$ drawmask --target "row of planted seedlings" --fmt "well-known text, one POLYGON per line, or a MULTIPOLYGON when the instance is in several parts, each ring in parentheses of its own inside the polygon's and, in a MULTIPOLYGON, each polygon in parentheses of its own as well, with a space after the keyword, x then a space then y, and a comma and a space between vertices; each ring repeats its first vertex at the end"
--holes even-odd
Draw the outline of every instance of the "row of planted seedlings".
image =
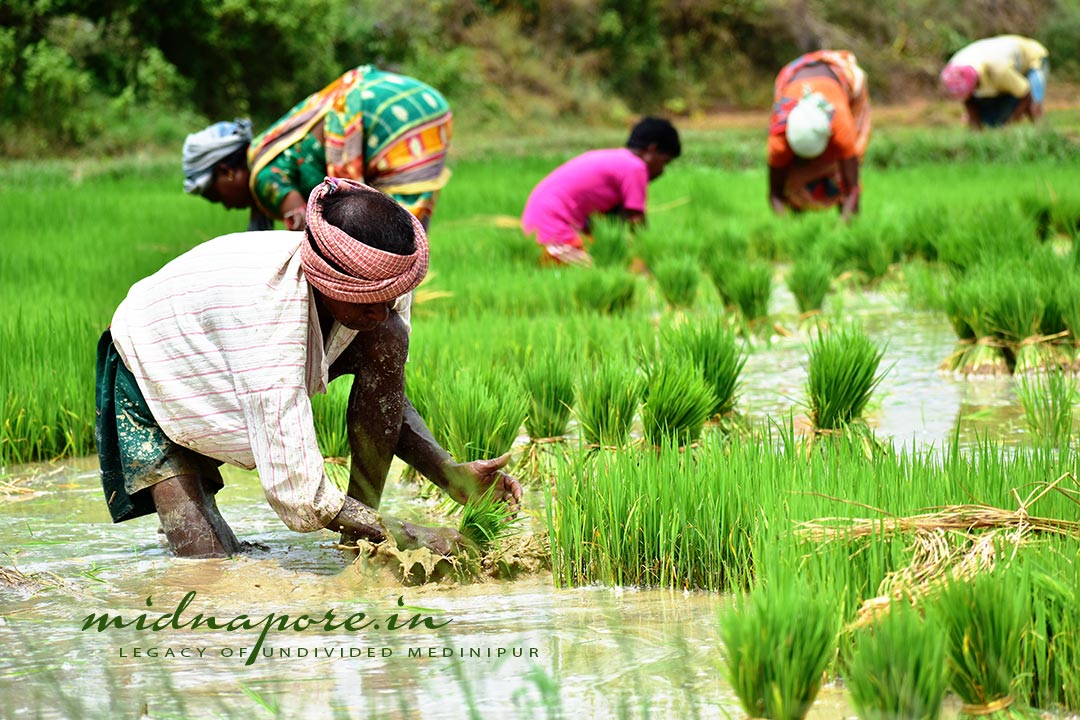
MULTIPOLYGON (((1080 702, 1074 659, 1080 646, 1080 586, 1076 566, 1075 486, 1070 492, 1047 481, 1076 471, 1076 454, 1032 448, 1014 452, 988 442, 965 454, 956 444, 939 453, 868 446, 862 434, 829 432, 811 446, 788 424, 777 434, 757 430, 751 436, 708 434, 689 447, 693 434, 663 433, 659 448, 647 443, 619 451, 607 448, 564 457, 546 505, 557 585, 600 583, 724 590, 754 589, 722 622, 732 683, 751 718, 803 718, 827 668, 846 677, 861 717, 937 717, 948 686, 971 714, 1014 713, 1027 706, 1076 708, 1080 702), (794 586, 785 575, 811 578, 794 586)), ((855 330, 823 334, 812 348, 808 380, 812 419, 836 431, 852 425, 877 381, 880 353, 855 330)))
POLYGON ((1077 264, 1071 255, 1060 255, 1051 245, 1036 247, 1027 257, 1007 260, 988 259, 972 268, 953 282, 946 296, 947 314, 958 337, 958 348, 944 362, 942 368, 966 375, 1022 374, 1053 369, 1071 369, 1076 366, 1077 340, 1080 335, 1080 285, 1075 276, 1077 264))

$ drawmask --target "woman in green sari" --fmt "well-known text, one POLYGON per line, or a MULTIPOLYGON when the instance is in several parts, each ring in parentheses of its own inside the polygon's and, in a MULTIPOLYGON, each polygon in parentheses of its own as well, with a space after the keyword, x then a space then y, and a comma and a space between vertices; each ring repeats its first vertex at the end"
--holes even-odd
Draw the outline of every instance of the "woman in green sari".
POLYGON ((365 65, 350 70, 326 87, 304 99, 260 135, 252 139, 250 122, 218 123, 187 138, 184 147, 185 191, 232 208, 251 208, 253 229, 268 229, 279 219, 291 230, 303 229, 307 196, 327 176, 355 179, 390 195, 427 226, 440 190, 450 177, 444 163, 452 132, 452 114, 442 94, 416 79, 365 65))

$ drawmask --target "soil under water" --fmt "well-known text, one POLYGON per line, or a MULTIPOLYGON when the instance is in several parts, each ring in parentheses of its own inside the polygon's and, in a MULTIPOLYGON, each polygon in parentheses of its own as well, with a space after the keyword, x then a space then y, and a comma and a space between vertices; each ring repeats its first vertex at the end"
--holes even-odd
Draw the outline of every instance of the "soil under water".
MULTIPOLYGON (((178 560, 170 556, 152 517, 112 526, 102 499, 95 461, 89 459, 48 468, 10 470, 0 490, 0 565, 8 570, 0 584, 0 717, 32 708, 34 717, 124 716, 187 717, 255 715, 270 709, 285 717, 356 717, 461 718, 472 704, 483 718, 576 717, 722 718, 743 716, 724 678, 716 618, 730 598, 710 593, 612 588, 554 589, 535 517, 524 540, 468 584, 451 580, 404 586, 400 571, 370 559, 354 565, 329 531, 303 535, 290 532, 269 508, 254 474, 228 471, 218 504, 239 538, 267 548, 228 560, 178 560), (147 626, 185 603, 178 619, 160 621, 161 629, 83 627, 87 615, 105 613, 129 623, 145 613, 147 626), (199 614, 233 622, 234 630, 190 628, 190 620, 199 614), (353 627, 325 628, 331 610, 334 624, 353 616, 353 627), (296 619, 307 614, 312 626, 297 631, 296 619)), ((942 316, 900 312, 901 299, 869 294, 849 309, 879 341, 890 337, 883 365, 892 368, 877 393, 869 418, 879 434, 898 443, 941 446, 955 435, 968 443, 979 433, 1019 441, 1024 435, 1023 415, 1007 377, 968 382, 938 373, 938 364, 956 342, 942 316)), ((742 410, 753 421, 786 414, 803 396, 805 354, 801 338, 777 337, 752 353, 745 371, 742 410)), ((416 500, 412 486, 390 480, 383 510, 417 520, 432 503, 416 500)), ((838 718, 852 715, 842 687, 826 686, 810 717, 838 718)), ((432 558, 404 558, 427 573, 436 570, 432 558)), ((542 492, 527 490, 527 507, 536 512, 542 492)), ((780 289, 774 302, 791 303, 780 289)))

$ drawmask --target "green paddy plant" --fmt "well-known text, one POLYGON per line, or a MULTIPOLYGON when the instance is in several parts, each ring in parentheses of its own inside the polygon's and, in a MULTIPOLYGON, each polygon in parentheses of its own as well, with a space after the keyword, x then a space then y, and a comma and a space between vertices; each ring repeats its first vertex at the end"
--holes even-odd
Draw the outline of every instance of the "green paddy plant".
POLYGON ((1013 373, 1020 374, 1036 371, 1044 366, 1044 355, 1040 348, 1043 342, 1039 336, 1045 305, 1040 293, 1041 288, 1033 278, 1006 266, 997 266, 992 272, 994 279, 993 291, 985 298, 987 320, 994 332, 1009 349, 1013 358, 1013 373))
POLYGON ((1024 696, 1031 705, 1048 710, 1059 708, 1074 713, 1080 710, 1080 565, 1077 561, 1080 549, 1076 540, 1068 540, 1059 546, 1042 548, 1024 553, 1024 561, 1031 566, 1032 608, 1032 629, 1025 635, 1021 674, 1024 696))
POLYGON ((1037 438, 1038 442, 1053 447, 1059 447, 1071 439, 1073 427, 1073 408, 1077 398, 1077 383, 1074 374, 1059 369, 1055 369, 1029 376, 1022 376, 1017 381, 1016 392, 1025 413, 1025 418, 1031 433, 1037 438))
POLYGON ((905 601, 893 601, 888 611, 880 616, 873 625, 858 632, 844 678, 860 720, 938 720, 947 686, 947 671, 945 653, 945 638, 933 624, 922 619, 918 611, 905 601))
POLYGON ((860 273, 865 283, 873 283, 887 273, 893 260, 892 248, 886 238, 886 233, 892 230, 895 235, 895 226, 888 228, 880 227, 881 219, 869 224, 865 219, 840 235, 834 250, 840 253, 837 266, 849 268, 860 273))
POLYGON ((824 672, 835 651, 839 620, 829 603, 808 585, 788 576, 777 575, 760 584, 721 618, 721 634, 725 648, 726 675, 744 710, 750 718, 778 720, 800 720, 806 716, 820 689, 824 672))
POLYGON ((1050 236, 1052 227, 1052 217, 1053 203, 1047 194, 1042 192, 1028 192, 1017 197, 1017 204, 1022 214, 1031 220, 1035 228, 1036 236, 1041 240, 1045 240, 1050 236))
POLYGON ((1059 362, 1067 366, 1074 363, 1076 351, 1080 343, 1080 287, 1080 279, 1069 273, 1056 289, 1055 304, 1061 316, 1062 324, 1068 332, 1067 339, 1062 341, 1059 347, 1059 362))
POLYGON ((707 383, 696 365, 689 358, 675 357, 647 367, 644 398, 641 415, 643 433, 648 442, 657 447, 665 442, 675 442, 680 446, 689 445, 698 439, 706 421, 712 416, 717 400, 713 390, 707 383))
POLYGON ((996 718, 1000 720, 1024 716, 1014 693, 1020 671, 1024 635, 1029 632, 1031 615, 1029 580, 1025 573, 1013 568, 999 568, 993 572, 979 574, 969 580, 950 580, 937 597, 935 619, 945 636, 947 659, 950 670, 950 689, 964 702, 960 715, 996 718))
POLYGON ((938 258, 937 242, 948 231, 953 215, 950 208, 943 205, 916 205, 899 227, 900 238, 895 247, 901 256, 908 259, 919 258, 934 263, 938 258))
POLYGON ((675 308, 683 308, 692 306, 696 298, 700 281, 700 272, 698 264, 694 257, 685 255, 665 258, 661 260, 652 268, 660 293, 668 304, 675 308))
POLYGON ((517 379, 506 373, 497 373, 493 370, 478 370, 463 368, 452 378, 446 378, 434 390, 434 416, 444 438, 446 448, 458 462, 469 462, 481 459, 498 457, 509 451, 527 415, 529 403, 528 395, 523 392, 517 379))
POLYGON ((498 547, 501 541, 517 532, 517 515, 512 507, 494 497, 494 485, 485 492, 468 500, 463 506, 459 532, 475 544, 482 555, 490 552, 498 547))
POLYGON ((707 274, 712 282, 725 306, 733 306, 737 303, 731 286, 731 279, 741 266, 745 264, 745 260, 722 252, 715 252, 710 250, 702 254, 702 260, 707 274))
POLYGON ((675 355, 688 358, 697 366, 708 386, 712 389, 715 401, 712 411, 712 417, 724 417, 734 412, 738 397, 739 377, 748 358, 739 343, 735 333, 720 316, 715 316, 700 323, 685 323, 665 336, 665 343, 675 355))
POLYGON ((850 326, 820 333, 810 344, 806 387, 810 420, 818 430, 840 430, 858 420, 885 373, 878 373, 884 352, 858 328, 850 326))
POLYGON ((534 350, 532 357, 527 360, 522 375, 523 382, 529 396, 529 410, 525 422, 526 431, 533 440, 562 437, 566 432, 571 414, 574 397, 574 371, 569 356, 557 344, 550 353, 534 350))
POLYGON ((320 451, 325 458, 344 458, 350 456, 350 450, 347 432, 346 412, 353 379, 349 376, 335 379, 328 384, 326 393, 312 396, 311 401, 314 425, 320 451))
POLYGON ((641 401, 642 389, 642 379, 633 365, 613 359, 605 359, 591 372, 583 374, 579 381, 575 411, 582 439, 586 444, 602 446, 622 446, 627 443, 634 418, 641 401))
POLYGON ((626 222, 618 218, 601 215, 590 218, 590 228, 593 242, 589 249, 595 267, 616 267, 625 269, 629 263, 632 255, 631 230, 626 222))
POLYGON ((786 277, 786 283, 796 300, 800 313, 805 314, 820 311, 831 284, 833 276, 833 266, 818 253, 809 253, 795 259, 786 277))
POLYGON ((946 312, 959 338, 958 348, 942 364, 942 369, 954 371, 966 376, 1009 374, 1008 364, 1002 348, 1003 344, 995 332, 991 317, 992 312, 988 307, 995 297, 998 274, 995 270, 981 267, 966 274, 951 286, 946 296, 946 312))
POLYGON ((582 453, 565 457, 556 469, 554 483, 545 485, 548 490, 545 508, 551 546, 553 575, 557 587, 596 584, 722 591, 746 585, 751 569, 751 538, 760 490, 745 474, 727 471, 728 457, 716 436, 711 436, 692 454, 666 442, 658 451, 582 453))
POLYGON ((578 305, 584 309, 609 314, 621 314, 633 305, 637 286, 636 278, 626 270, 608 269, 598 269, 587 273, 582 273, 573 289, 573 296, 578 305))
POLYGON ((730 269, 730 274, 725 281, 733 302, 740 310, 745 321, 752 325, 768 317, 768 305, 772 288, 772 266, 766 262, 741 263, 730 269))

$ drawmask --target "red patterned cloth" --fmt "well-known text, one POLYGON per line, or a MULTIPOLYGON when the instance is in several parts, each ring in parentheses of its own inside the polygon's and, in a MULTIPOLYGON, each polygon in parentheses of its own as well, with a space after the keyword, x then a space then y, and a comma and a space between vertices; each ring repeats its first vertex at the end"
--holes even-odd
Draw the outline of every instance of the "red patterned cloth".
POLYGON ((301 264, 309 283, 326 296, 339 301, 364 304, 386 302, 411 292, 423 279, 428 269, 429 247, 422 224, 410 214, 414 231, 415 251, 410 255, 398 255, 363 244, 323 218, 319 209, 319 200, 325 195, 344 189, 375 193, 380 192, 364 184, 348 179, 327 177, 325 181, 313 190, 308 200, 306 213, 307 225, 318 251, 306 242, 301 245, 301 264), (330 262, 346 271, 338 271, 330 262))

